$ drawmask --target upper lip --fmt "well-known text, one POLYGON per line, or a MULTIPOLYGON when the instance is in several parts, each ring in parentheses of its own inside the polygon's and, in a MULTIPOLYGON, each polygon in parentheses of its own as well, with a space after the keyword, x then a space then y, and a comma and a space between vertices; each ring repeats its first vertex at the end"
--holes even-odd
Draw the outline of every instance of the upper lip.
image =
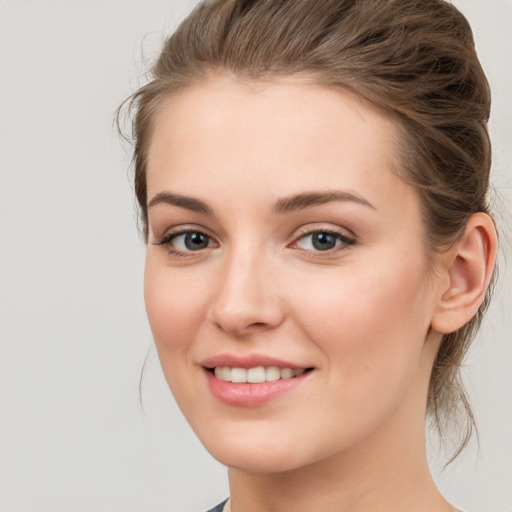
POLYGON ((266 367, 273 366, 281 368, 289 368, 293 370, 310 368, 310 366, 299 364, 273 357, 257 354, 252 354, 244 356, 237 356, 229 354, 219 354, 206 359, 200 362, 201 366, 210 369, 217 367, 246 368, 247 369, 262 366, 266 367))

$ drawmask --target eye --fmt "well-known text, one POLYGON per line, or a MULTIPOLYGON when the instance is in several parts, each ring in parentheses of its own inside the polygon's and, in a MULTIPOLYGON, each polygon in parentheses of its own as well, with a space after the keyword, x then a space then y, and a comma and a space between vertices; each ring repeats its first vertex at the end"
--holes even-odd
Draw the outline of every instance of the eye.
POLYGON ((197 251, 205 248, 209 246, 210 242, 210 237, 204 233, 192 231, 176 235, 173 236, 169 242, 170 243, 172 242, 173 246, 178 250, 185 252, 186 251, 197 251))
POLYGON ((354 240, 347 237, 338 232, 322 230, 323 231, 313 231, 300 236, 294 244, 294 246, 302 250, 320 252, 328 252, 354 243, 354 240))
POLYGON ((185 255, 203 250, 216 245, 211 237, 205 233, 197 230, 188 230, 172 233, 168 233, 155 243, 157 245, 165 246, 170 253, 178 256, 185 255))

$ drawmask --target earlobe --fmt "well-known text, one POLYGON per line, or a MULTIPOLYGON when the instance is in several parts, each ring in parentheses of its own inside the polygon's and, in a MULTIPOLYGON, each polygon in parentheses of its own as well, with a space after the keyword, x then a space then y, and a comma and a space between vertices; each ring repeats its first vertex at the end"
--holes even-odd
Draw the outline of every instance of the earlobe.
POLYGON ((446 279, 443 280, 444 286, 440 291, 438 302, 432 320, 431 327, 436 331, 444 334, 455 331, 464 325, 475 315, 483 300, 492 275, 495 263, 497 250, 497 236, 495 227, 491 218, 483 213, 476 213, 468 220, 463 236, 447 253, 447 262, 444 270, 446 279))

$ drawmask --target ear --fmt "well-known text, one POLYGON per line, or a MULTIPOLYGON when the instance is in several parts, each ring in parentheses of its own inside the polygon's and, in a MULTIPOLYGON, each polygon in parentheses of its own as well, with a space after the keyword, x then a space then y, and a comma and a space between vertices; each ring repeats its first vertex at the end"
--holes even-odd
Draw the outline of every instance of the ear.
POLYGON ((492 275, 495 263, 497 250, 497 233, 492 219, 484 213, 476 213, 471 216, 467 223, 463 236, 443 257, 439 296, 431 323, 432 329, 440 333, 448 333, 456 331, 468 322, 475 315, 483 300, 492 275))

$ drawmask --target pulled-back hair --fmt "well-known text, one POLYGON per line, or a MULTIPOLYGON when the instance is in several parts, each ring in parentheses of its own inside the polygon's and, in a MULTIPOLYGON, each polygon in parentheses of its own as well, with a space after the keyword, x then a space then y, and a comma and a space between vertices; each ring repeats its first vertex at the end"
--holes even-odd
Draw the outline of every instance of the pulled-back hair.
MULTIPOLYGON (((168 96, 217 75, 228 74, 243 80, 268 80, 301 75, 318 84, 352 91, 384 109, 395 119, 399 134, 397 149, 401 164, 400 175, 418 190, 422 208, 427 256, 445 250, 458 240, 470 216, 477 212, 489 213, 488 196, 491 150, 487 127, 490 110, 490 88, 476 54, 471 29, 466 19, 455 7, 442 0, 208 0, 199 4, 167 40, 152 70, 150 81, 129 98, 128 107, 133 116, 135 191, 139 206, 142 229, 146 240, 148 235, 146 171, 148 150, 156 116, 168 96)), ((479 327, 490 298, 491 286, 476 316, 460 329, 444 336, 432 370, 427 407, 430 417, 441 433, 455 421, 463 435, 455 457, 467 443, 475 427, 475 421, 459 373, 463 357, 479 327)))

